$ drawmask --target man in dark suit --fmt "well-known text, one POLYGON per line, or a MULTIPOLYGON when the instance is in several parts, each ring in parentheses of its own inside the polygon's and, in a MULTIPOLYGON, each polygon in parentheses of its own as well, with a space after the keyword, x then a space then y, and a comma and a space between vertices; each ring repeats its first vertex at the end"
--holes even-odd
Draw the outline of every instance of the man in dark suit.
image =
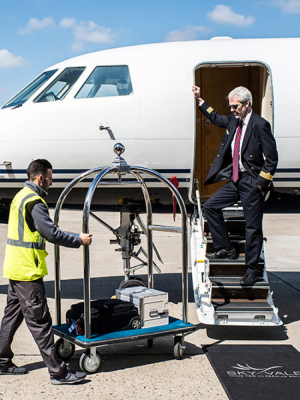
POLYGON ((249 90, 243 87, 237 87, 228 94, 229 106, 232 115, 226 116, 220 115, 209 106, 201 97, 200 87, 193 86, 192 90, 196 99, 199 103, 199 109, 215 125, 226 129, 216 156, 206 179, 205 185, 229 179, 210 199, 206 201, 203 207, 216 251, 208 257, 212 259, 224 258, 229 259, 234 259, 238 257, 236 250, 230 241, 227 228, 222 213, 223 208, 230 206, 239 200, 242 202, 246 224, 245 260, 247 268, 246 274, 241 281, 241 285, 252 285, 259 280, 259 275, 258 263, 262 247, 263 239, 262 224, 264 200, 266 193, 270 188, 278 160, 276 144, 269 122, 264 119, 252 110, 252 96, 249 90))

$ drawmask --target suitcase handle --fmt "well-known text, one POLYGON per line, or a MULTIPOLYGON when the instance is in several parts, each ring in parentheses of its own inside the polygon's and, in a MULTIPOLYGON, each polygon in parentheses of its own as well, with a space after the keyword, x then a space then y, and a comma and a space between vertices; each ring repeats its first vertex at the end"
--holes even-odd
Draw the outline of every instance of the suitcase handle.
POLYGON ((151 318, 158 317, 165 314, 168 314, 168 310, 162 310, 162 312, 158 312, 158 310, 156 309, 152 309, 151 311, 150 309, 149 315, 151 318))

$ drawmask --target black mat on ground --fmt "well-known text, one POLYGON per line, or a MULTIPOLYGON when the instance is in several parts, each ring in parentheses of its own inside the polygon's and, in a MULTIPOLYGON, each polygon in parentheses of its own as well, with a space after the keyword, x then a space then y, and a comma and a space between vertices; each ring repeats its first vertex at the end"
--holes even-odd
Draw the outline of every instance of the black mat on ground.
POLYGON ((296 400, 300 400, 300 354, 292 345, 211 345, 203 348, 208 357, 210 362, 222 384, 230 400, 296 400))

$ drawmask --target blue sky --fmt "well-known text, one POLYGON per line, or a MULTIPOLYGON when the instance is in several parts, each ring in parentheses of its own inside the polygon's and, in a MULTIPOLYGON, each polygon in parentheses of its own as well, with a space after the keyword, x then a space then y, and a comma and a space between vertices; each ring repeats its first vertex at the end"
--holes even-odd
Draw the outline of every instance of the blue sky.
POLYGON ((237 38, 300 37, 300 0, 241 0, 237 1, 181 0, 104 0, 0 0, 0 105, 5 102, 47 67, 71 57, 86 53, 111 48, 141 44, 155 43, 168 41, 209 39, 216 36, 227 36, 237 38))

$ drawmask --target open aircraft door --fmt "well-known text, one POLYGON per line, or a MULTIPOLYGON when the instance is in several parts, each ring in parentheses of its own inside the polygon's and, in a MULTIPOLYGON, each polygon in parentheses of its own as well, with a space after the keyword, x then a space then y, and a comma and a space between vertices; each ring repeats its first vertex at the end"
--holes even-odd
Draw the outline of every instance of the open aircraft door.
MULTIPOLYGON (((213 325, 276 326, 282 324, 272 298, 272 293, 269 285, 263 245, 259 260, 260 280, 252 287, 242 287, 239 280, 245 275, 247 267, 245 261, 245 221, 242 208, 239 204, 235 207, 230 207, 223 210, 224 219, 227 225, 230 239, 240 256, 235 260, 219 259, 214 260, 206 258, 206 254, 214 251, 212 237, 207 223, 202 215, 199 193, 196 189, 197 203, 197 208, 191 219, 191 254, 193 283, 195 300, 198 317, 200 322, 213 325)), ((214 109, 220 114, 224 115, 229 114, 227 95, 233 89, 238 86, 247 87, 252 93, 254 111, 269 121, 273 129, 273 97, 271 72, 268 66, 257 62, 245 62, 243 63, 207 63, 199 65, 195 71, 195 84, 201 87, 201 97, 214 109)), ((196 162, 195 177, 201 184, 201 200, 206 200, 225 182, 204 186, 205 179, 219 147, 224 131, 213 125, 200 111, 196 111, 196 162)))
MULTIPOLYGON (((269 121, 273 131, 273 92, 272 77, 270 67, 264 63, 247 61, 236 63, 224 62, 220 63, 206 62, 198 65, 195 70, 195 85, 201 87, 201 97, 215 110, 222 115, 228 115, 229 113, 227 96, 230 91, 238 86, 242 86, 246 87, 251 91, 253 98, 253 110, 264 118, 269 121)), ((205 180, 218 149, 225 130, 215 126, 200 111, 196 110, 196 142, 195 165, 195 177, 199 182, 201 199, 209 198, 225 182, 204 186, 205 180)))

